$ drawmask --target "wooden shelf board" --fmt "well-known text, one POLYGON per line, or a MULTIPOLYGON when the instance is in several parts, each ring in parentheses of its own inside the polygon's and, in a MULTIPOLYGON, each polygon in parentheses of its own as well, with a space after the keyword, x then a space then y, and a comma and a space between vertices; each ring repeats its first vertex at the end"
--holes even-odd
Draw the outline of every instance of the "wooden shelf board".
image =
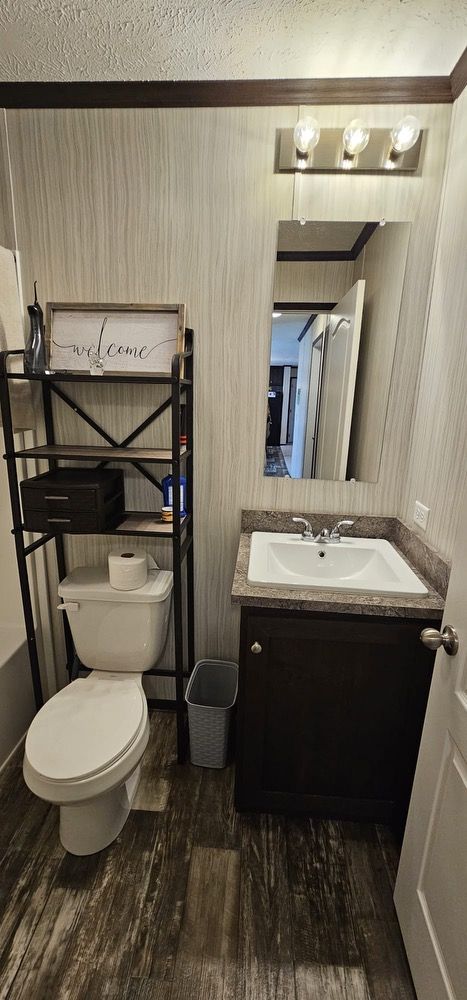
MULTIPOLYGON (((109 535, 113 534, 130 535, 155 535, 169 538, 173 538, 173 522, 163 522, 160 514, 156 512, 132 511, 126 511, 120 524, 114 528, 107 528, 99 532, 92 532, 86 531, 81 534, 98 534, 109 535)), ((191 515, 188 514, 181 517, 180 522, 180 531, 183 532, 186 528, 190 520, 191 515)), ((29 532, 31 531, 23 526, 23 531, 29 532)), ((80 534, 80 532, 73 532, 73 534, 80 534)), ((67 534, 66 530, 60 533, 67 534)), ((36 535, 40 532, 34 532, 36 535)))
MULTIPOLYGON (((108 532, 112 534, 155 534, 167 537, 172 537, 173 531, 173 523, 162 522, 161 516, 155 513, 137 512, 133 512, 127 511, 124 519, 118 526, 118 527, 108 532)), ((181 517, 181 531, 185 528, 189 520, 189 515, 181 517)))
MULTIPOLYGON (((58 445, 44 445, 15 452, 16 457, 61 460, 104 461, 146 462, 172 464, 172 449, 160 449, 102 446, 58 445)), ((189 453, 184 446, 180 451, 180 457, 185 459, 189 453)))

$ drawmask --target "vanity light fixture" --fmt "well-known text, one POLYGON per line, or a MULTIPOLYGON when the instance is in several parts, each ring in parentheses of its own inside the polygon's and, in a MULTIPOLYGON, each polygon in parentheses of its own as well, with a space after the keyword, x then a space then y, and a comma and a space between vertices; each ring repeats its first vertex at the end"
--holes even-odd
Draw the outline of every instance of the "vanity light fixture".
POLYGON ((358 156, 368 145, 370 138, 370 131, 363 119, 355 118, 347 125, 342 134, 343 150, 343 154, 341 164, 341 168, 348 171, 356 167, 358 160, 358 156))
POLYGON ((345 152, 352 157, 356 156, 366 148, 370 139, 370 130, 362 119, 355 118, 344 129, 342 138, 345 152))
POLYGON ((409 152, 417 144, 420 134, 420 122, 415 116, 407 115, 396 124, 391 131, 390 136, 390 146, 384 166, 385 169, 393 171, 397 169, 399 164, 405 162, 405 154, 409 152))
POLYGON ((391 131, 391 136, 392 150, 399 155, 413 148, 419 138, 420 132, 420 122, 415 116, 407 115, 398 122, 391 131))
POLYGON ((293 131, 293 137, 295 146, 298 156, 298 161, 302 163, 308 159, 309 155, 318 144, 320 137, 320 126, 316 119, 311 116, 306 116, 299 119, 293 131))
POLYGON ((312 116, 305 116, 299 119, 294 129, 280 129, 276 172, 376 173, 394 172, 410 174, 418 169, 423 135, 419 121, 412 115, 406 115, 392 128, 371 128, 363 119, 357 118, 349 122, 345 129, 320 129, 319 123, 312 116))

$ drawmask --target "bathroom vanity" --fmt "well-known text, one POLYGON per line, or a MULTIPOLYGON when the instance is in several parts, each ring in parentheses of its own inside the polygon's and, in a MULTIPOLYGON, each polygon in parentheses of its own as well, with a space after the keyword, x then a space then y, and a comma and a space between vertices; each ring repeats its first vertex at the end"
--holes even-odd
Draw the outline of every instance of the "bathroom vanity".
MULTIPOLYGON (((251 534, 245 530, 241 538, 232 596, 234 603, 242 604, 236 764, 236 805, 239 810, 279 811, 333 818, 389 822, 401 833, 404 827, 435 656, 420 643, 420 631, 427 626, 440 624, 444 600, 425 577, 426 595, 412 596, 336 592, 327 590, 259 586, 247 583, 251 534)), ((363 520, 367 531, 382 532, 381 520, 371 526, 371 518, 360 518, 354 530, 361 533, 363 520)), ((388 536, 396 532, 396 519, 385 519, 388 536)), ((279 526, 290 531, 286 514, 279 526)))

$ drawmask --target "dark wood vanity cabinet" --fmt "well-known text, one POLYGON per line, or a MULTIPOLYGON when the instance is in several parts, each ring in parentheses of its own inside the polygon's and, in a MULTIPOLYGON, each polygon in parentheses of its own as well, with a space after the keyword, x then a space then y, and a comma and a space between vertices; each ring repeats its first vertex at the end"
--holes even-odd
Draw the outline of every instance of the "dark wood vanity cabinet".
POLYGON ((305 813, 322 817, 390 822, 397 830, 403 831, 435 657, 420 644, 420 629, 437 621, 283 611, 244 606, 242 610, 236 762, 236 807, 241 810, 305 813))

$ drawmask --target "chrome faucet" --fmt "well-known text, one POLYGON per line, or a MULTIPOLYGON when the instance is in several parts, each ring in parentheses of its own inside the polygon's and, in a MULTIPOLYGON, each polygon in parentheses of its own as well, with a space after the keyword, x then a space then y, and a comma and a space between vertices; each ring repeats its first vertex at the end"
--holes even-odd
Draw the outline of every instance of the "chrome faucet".
POLYGON ((342 519, 332 529, 330 532, 327 528, 322 529, 319 534, 315 537, 315 541, 331 544, 341 543, 341 535, 340 531, 341 527, 351 527, 355 522, 349 519, 342 519))
POLYGON ((298 517, 293 517, 292 519, 294 523, 300 524, 304 524, 304 528, 300 536, 304 539, 314 540, 313 530, 311 525, 309 521, 304 518, 298 517))

